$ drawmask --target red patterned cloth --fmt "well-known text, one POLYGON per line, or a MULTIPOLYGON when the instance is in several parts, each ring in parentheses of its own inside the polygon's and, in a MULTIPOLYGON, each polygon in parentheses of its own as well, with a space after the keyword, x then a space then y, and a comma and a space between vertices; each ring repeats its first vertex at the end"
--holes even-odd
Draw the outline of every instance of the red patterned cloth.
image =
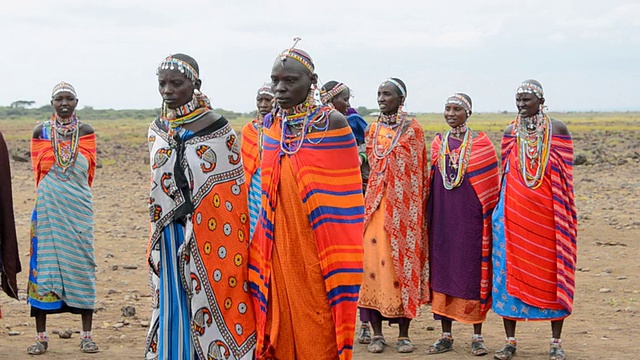
POLYGON ((369 225, 372 215, 378 208, 382 199, 386 196, 386 210, 384 222, 384 229, 389 235, 394 266, 401 288, 405 317, 416 318, 419 312, 419 307, 430 301, 429 286, 428 244, 426 209, 426 204, 428 197, 428 158, 423 130, 416 120, 412 119, 393 150, 383 159, 376 158, 373 153, 373 141, 378 123, 373 123, 366 138, 367 152, 371 169, 365 199, 365 230, 369 225))

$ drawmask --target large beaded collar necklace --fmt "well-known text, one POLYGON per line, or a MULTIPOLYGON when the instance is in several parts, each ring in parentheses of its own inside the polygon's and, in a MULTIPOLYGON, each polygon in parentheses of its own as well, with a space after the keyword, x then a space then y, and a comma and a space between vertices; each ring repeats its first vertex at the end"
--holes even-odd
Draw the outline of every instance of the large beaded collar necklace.
POLYGON ((548 163, 550 153, 552 129, 552 124, 550 119, 541 109, 537 114, 530 118, 522 118, 518 115, 515 121, 515 127, 518 157, 518 166, 526 186, 532 189, 536 189, 541 186, 548 163))
POLYGON ((290 109, 277 108, 274 116, 282 118, 282 129, 280 143, 281 150, 286 154, 292 155, 298 152, 302 146, 305 140, 314 144, 318 144, 323 140, 329 125, 328 115, 315 101, 313 97, 313 91, 310 91, 305 102, 290 109), (320 140, 313 141, 306 136, 312 132, 325 132, 320 140))
POLYGON ((79 127, 78 120, 75 114, 68 118, 61 118, 55 112, 50 119, 51 133, 50 137, 54 155, 55 162, 58 166, 53 168, 55 173, 59 180, 67 181, 71 175, 67 171, 74 166, 78 154, 79 136, 79 127))

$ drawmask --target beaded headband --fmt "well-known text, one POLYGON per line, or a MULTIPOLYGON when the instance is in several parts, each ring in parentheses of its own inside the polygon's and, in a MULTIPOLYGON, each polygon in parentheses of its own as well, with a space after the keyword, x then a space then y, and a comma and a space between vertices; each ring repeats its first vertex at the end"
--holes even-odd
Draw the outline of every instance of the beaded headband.
POLYGON ((183 60, 173 57, 173 55, 168 55, 158 67, 156 74, 161 70, 177 70, 184 74, 193 84, 199 79, 199 75, 197 71, 189 64, 183 60))
POLYGON ((311 73, 314 73, 314 65, 312 61, 308 55, 299 50, 294 48, 301 39, 300 37, 293 38, 294 44, 290 48, 283 51, 281 53, 279 56, 281 62, 285 63, 284 62, 287 58, 291 58, 296 60, 303 64, 311 73))
POLYGON ((265 84, 258 89, 257 94, 258 96, 263 95, 267 95, 271 97, 274 97, 274 94, 270 85, 271 84, 265 84))
POLYGON ((454 93, 447 99, 445 105, 449 104, 453 104, 461 106, 464 109, 468 116, 472 109, 471 104, 466 97, 465 97, 459 93, 454 93))
POLYGON ((326 104, 331 101, 334 97, 343 91, 349 89, 346 84, 339 82, 330 90, 329 91, 323 90, 321 90, 320 93, 322 103, 326 104))
POLYGON ((52 94, 52 98, 56 96, 59 93, 64 92, 68 92, 74 95, 74 97, 78 97, 74 87, 70 84, 63 81, 53 87, 52 94))
POLYGON ((386 79, 381 85, 383 85, 388 82, 391 83, 397 87, 400 91, 402 95, 402 96, 406 98, 406 91, 402 85, 398 82, 395 80, 391 78, 386 79))
POLYGON ((527 93, 534 94, 538 99, 542 99, 544 96, 544 92, 542 87, 541 86, 531 82, 525 81, 521 83, 521 84, 517 89, 517 94, 527 93))

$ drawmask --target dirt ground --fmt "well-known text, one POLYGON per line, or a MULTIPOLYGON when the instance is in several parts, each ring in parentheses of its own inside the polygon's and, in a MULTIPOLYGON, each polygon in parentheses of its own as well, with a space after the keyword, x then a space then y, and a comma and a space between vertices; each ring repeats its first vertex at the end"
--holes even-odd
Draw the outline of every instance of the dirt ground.
MULTIPOLYGON (((640 358, 640 348, 636 342, 640 335, 640 215, 640 132, 595 132, 574 135, 576 153, 587 155, 587 164, 575 167, 575 189, 579 218, 577 287, 574 312, 565 323, 563 344, 569 359, 619 359, 640 358)), ((134 359, 142 357, 150 310, 150 302, 145 254, 148 235, 147 211, 148 177, 147 152, 145 143, 132 144, 117 139, 103 140, 99 138, 100 158, 104 166, 98 169, 94 182, 95 230, 95 254, 97 265, 97 303, 94 321, 94 333, 101 352, 89 355, 79 352, 79 333, 69 339, 61 339, 52 331, 68 329, 80 330, 80 316, 68 314, 55 315, 48 317, 48 328, 51 338, 49 350, 42 358, 55 359, 134 359), (131 317, 122 316, 122 308, 126 306, 135 307, 136 313, 131 317)), ((29 162, 11 161, 15 213, 23 270, 19 275, 20 301, 15 301, 2 294, 0 300, 4 317, 0 321, 0 359, 30 359, 25 350, 33 341, 35 327, 25 300, 28 266, 30 212, 34 202, 34 183, 29 162)), ((396 327, 385 327, 385 334, 391 345, 380 355, 367 354, 364 344, 355 346, 355 359, 470 359, 471 326, 454 324, 454 351, 442 355, 426 356, 423 351, 439 337, 439 324, 432 319, 429 308, 425 307, 421 316, 412 323, 411 336, 416 348, 413 354, 401 355, 395 352, 396 327)), ((546 359, 550 334, 549 323, 519 323, 517 332, 519 343, 516 359, 546 359)), ((501 347, 504 335, 500 318, 491 312, 484 326, 485 341, 491 352, 501 347)), ((28 151, 28 140, 12 140, 8 144, 13 153, 28 151)), ((497 143, 499 133, 490 135, 497 143)))

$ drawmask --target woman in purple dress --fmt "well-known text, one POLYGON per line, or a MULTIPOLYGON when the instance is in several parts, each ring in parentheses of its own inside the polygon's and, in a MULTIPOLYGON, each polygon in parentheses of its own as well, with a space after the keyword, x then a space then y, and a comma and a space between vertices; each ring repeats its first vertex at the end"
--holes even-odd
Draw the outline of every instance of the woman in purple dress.
POLYGON ((434 318, 442 323, 442 337, 426 352, 433 355, 453 350, 452 321, 473 325, 474 333, 471 344, 471 354, 476 355, 486 355, 488 351, 483 342, 482 333, 482 324, 490 307, 490 289, 491 213, 497 201, 498 193, 498 162, 494 145, 484 133, 472 131, 467 125, 467 121, 472 112, 471 97, 462 93, 455 93, 448 98, 445 104, 444 117, 450 128, 444 135, 437 134, 432 142, 431 159, 430 193, 428 205, 432 307, 434 318))

